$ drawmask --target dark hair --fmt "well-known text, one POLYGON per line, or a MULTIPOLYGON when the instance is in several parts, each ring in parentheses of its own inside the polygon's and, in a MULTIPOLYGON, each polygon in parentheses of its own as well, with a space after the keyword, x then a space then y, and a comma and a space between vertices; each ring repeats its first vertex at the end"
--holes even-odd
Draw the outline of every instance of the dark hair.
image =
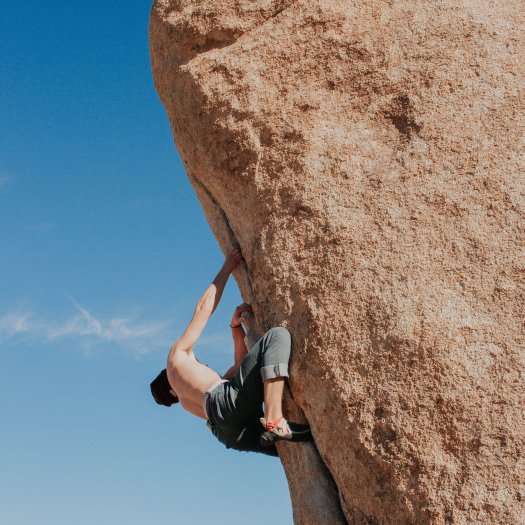
POLYGON ((173 395, 170 391, 172 387, 169 382, 167 377, 167 373, 166 368, 159 373, 159 375, 151 382, 150 386, 151 392, 156 402, 160 405, 166 406, 168 407, 175 403, 178 403, 179 401, 178 397, 173 395))

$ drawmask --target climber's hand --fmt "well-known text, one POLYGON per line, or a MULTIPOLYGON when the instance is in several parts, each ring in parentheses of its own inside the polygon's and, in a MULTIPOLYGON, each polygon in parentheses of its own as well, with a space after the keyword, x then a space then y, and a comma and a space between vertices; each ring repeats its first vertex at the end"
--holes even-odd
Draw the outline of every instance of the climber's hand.
POLYGON ((226 257, 222 269, 228 273, 230 273, 235 269, 242 259, 242 255, 239 248, 233 248, 226 257))
POLYGON ((246 303, 244 303, 238 306, 237 306, 232 317, 231 324, 230 322, 231 327, 235 327, 240 326, 242 321, 241 314, 244 312, 248 312, 253 313, 252 306, 246 303))

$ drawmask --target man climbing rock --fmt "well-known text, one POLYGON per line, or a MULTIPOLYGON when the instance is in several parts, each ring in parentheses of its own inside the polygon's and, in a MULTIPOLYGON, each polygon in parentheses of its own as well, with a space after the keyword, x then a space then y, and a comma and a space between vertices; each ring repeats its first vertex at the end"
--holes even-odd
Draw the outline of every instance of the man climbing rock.
POLYGON ((309 427, 289 422, 282 415, 282 399, 285 381, 288 376, 288 364, 291 348, 291 336, 284 327, 271 328, 248 352, 246 345, 241 313, 253 311, 250 305, 242 304, 235 309, 230 325, 234 346, 234 364, 222 377, 210 368, 200 363, 193 353, 193 349, 208 320, 217 307, 230 274, 242 259, 240 251, 234 248, 226 258, 218 274, 199 300, 192 319, 182 335, 172 346, 167 359, 167 366, 151 384, 151 392, 157 403, 166 406, 179 402, 187 411, 206 420, 211 431, 226 447, 246 451, 253 451, 277 456, 275 444, 278 440, 293 441, 303 441, 312 439, 309 427))

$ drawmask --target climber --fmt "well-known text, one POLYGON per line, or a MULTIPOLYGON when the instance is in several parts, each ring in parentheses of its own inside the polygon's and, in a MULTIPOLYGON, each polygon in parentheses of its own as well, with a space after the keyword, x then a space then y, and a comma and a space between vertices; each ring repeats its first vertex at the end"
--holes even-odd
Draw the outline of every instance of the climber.
POLYGON ((288 376, 288 364, 291 348, 291 338, 288 331, 281 327, 271 328, 248 352, 244 339, 245 333, 241 321, 243 312, 253 312, 250 305, 244 303, 235 309, 230 325, 234 347, 234 363, 222 377, 210 368, 198 361, 193 352, 194 347, 211 315, 217 307, 230 274, 242 260, 239 249, 232 249, 226 258, 218 274, 199 300, 192 319, 182 335, 172 346, 167 359, 167 366, 150 385, 152 395, 157 403, 168 407, 179 402, 184 409, 205 420, 213 435, 228 448, 239 450, 259 452, 274 456, 278 453, 274 444, 278 441, 304 441, 312 439, 309 426, 288 422, 282 415, 282 399, 285 380, 288 376), (264 414, 261 408, 264 401, 264 414))

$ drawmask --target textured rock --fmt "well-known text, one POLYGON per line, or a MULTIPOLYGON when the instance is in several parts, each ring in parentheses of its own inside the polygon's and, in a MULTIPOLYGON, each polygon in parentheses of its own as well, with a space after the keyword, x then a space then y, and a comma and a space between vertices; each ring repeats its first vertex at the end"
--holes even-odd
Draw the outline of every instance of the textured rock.
POLYGON ((522 1, 398 1, 156 0, 150 22, 151 60, 156 87, 169 115, 176 144, 212 228, 223 249, 238 242, 247 261, 237 277, 244 299, 252 302, 261 328, 285 324, 294 335, 291 392, 313 428, 316 447, 298 446, 279 451, 289 478, 296 524, 327 524, 347 522, 353 524, 524 524, 524 332, 525 260, 523 152, 524 140, 524 10, 522 1))

